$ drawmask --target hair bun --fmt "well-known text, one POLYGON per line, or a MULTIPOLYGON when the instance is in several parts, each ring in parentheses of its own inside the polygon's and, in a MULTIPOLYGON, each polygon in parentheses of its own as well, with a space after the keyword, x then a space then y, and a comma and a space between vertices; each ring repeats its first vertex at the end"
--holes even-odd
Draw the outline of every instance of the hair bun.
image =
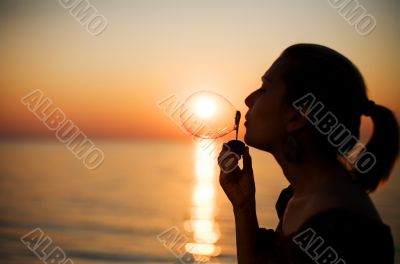
POLYGON ((376 105, 374 101, 370 100, 368 100, 364 106, 362 111, 365 116, 371 116, 371 114, 376 105))

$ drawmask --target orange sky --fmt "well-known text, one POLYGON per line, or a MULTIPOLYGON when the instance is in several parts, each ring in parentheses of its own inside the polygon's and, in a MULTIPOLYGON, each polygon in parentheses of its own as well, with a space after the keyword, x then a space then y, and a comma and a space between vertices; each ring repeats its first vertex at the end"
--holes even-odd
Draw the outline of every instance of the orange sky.
POLYGON ((377 26, 369 36, 361 36, 325 1, 316 0, 298 1, 222 1, 160 1, 89 1, 108 19, 108 26, 103 33, 93 37, 56 1, 17 1, 5 0, 0 5, 0 91, 1 95, 0 136, 31 135, 53 135, 21 102, 20 98, 33 90, 41 89, 86 135, 108 137, 168 138, 182 138, 187 137, 156 105, 157 101, 174 94, 183 99, 195 91, 203 89, 212 90, 225 96, 244 114, 246 110, 244 98, 260 85, 260 77, 284 48, 297 42, 312 42, 329 46, 349 57, 360 69, 368 83, 370 97, 377 102, 394 109, 399 117, 400 82, 399 71, 400 65, 399 2, 394 0, 376 1, 358 1, 376 18, 377 26))

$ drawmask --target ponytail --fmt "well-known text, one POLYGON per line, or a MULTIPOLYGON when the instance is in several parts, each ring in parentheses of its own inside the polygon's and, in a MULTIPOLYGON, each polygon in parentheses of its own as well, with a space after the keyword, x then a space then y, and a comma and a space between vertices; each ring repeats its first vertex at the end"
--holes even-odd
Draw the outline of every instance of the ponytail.
POLYGON ((366 146, 366 150, 375 156, 376 162, 370 170, 364 173, 358 172, 358 178, 360 183, 368 193, 375 191, 377 187, 388 179, 399 152, 399 130, 397 121, 392 111, 385 107, 384 106, 372 104, 366 112, 365 110, 365 115, 370 116, 373 123, 373 134, 366 146))

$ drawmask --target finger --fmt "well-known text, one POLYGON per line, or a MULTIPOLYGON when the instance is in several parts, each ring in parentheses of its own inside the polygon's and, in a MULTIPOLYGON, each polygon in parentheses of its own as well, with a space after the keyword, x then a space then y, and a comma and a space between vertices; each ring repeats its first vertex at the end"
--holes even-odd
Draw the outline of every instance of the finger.
POLYGON ((227 151, 228 152, 225 152, 223 156, 219 157, 218 161, 218 165, 219 165, 222 172, 226 174, 228 174, 233 171, 237 166, 238 168, 238 162, 240 158, 236 153, 227 151))
POLYGON ((233 170, 228 173, 228 172, 223 169, 221 169, 219 179, 219 181, 222 187, 223 186, 225 185, 233 182, 236 181, 237 177, 237 175, 239 175, 241 174, 241 170, 240 170, 239 166, 236 166, 233 170))
POLYGON ((253 174, 252 161, 252 159, 249 152, 249 147, 247 146, 246 145, 245 150, 243 156, 243 171, 249 173, 249 174, 253 174))
MULTIPOLYGON (((218 162, 219 164, 222 160, 226 159, 227 156, 231 156, 233 152, 232 153, 231 149, 228 144, 224 143, 218 157, 218 162)), ((240 158, 239 156, 238 161, 240 158)))
POLYGON ((225 142, 222 146, 221 150, 218 157, 218 160, 220 160, 222 156, 224 156, 227 151, 229 151, 230 148, 229 147, 225 142))

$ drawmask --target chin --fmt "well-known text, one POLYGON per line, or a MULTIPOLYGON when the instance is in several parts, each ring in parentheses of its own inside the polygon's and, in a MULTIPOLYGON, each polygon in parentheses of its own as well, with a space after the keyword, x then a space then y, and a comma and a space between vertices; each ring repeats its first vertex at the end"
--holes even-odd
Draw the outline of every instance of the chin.
POLYGON ((244 136, 244 141, 248 146, 252 146, 252 142, 250 136, 248 136, 247 132, 244 136))
POLYGON ((244 137, 244 141, 246 144, 247 145, 263 151, 270 152, 271 152, 271 147, 265 144, 266 143, 255 142, 253 138, 252 139, 250 135, 245 134, 244 137))

